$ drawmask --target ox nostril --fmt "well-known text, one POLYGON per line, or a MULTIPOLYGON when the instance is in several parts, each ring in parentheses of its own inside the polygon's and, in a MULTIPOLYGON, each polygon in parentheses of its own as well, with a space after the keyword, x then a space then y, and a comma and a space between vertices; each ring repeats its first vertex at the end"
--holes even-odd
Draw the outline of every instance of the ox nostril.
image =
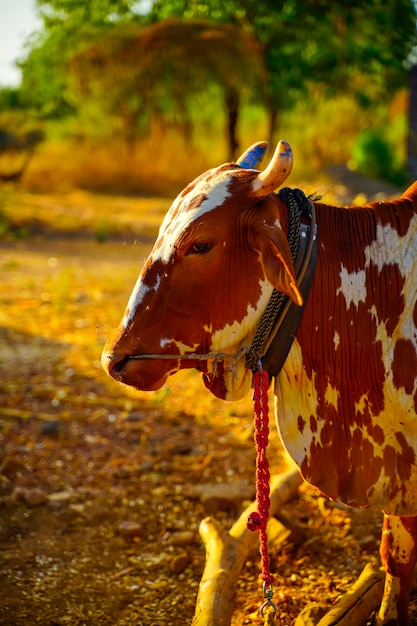
POLYGON ((119 359, 112 363, 111 362, 110 371, 111 375, 116 378, 120 378, 123 374, 126 365, 129 360, 129 357, 124 357, 120 359, 119 359))
POLYGON ((120 356, 112 354, 103 354, 102 360, 103 366, 110 376, 119 381, 123 376, 124 370, 126 365, 129 360, 129 356, 120 356))

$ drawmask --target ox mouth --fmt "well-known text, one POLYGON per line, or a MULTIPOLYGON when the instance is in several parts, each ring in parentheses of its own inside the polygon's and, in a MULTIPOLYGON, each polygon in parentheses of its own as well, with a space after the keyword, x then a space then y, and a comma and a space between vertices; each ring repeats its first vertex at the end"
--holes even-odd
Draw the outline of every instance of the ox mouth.
POLYGON ((162 387, 166 380, 169 374, 170 364, 172 368, 172 361, 166 363, 163 368, 157 366, 155 362, 143 361, 134 355, 125 355, 103 354, 102 359, 103 367, 110 377, 121 383, 135 388, 142 391, 155 391, 162 387))

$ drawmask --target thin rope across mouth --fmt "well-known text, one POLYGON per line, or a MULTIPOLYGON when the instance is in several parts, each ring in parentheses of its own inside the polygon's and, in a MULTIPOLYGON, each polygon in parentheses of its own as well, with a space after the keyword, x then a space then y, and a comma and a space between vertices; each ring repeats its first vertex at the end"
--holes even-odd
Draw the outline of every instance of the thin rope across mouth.
POLYGON ((160 354, 141 354, 129 356, 129 359, 144 360, 150 359, 179 360, 209 360, 220 361, 226 359, 232 359, 236 361, 248 352, 249 347, 243 347, 236 352, 232 353, 220 352, 198 353, 176 354, 166 354, 168 353, 160 354))

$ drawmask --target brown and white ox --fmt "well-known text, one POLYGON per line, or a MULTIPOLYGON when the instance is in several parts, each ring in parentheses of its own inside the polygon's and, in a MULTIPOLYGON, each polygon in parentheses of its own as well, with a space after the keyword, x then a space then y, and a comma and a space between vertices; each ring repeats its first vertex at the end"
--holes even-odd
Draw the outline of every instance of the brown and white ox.
MULTIPOLYGON (((280 374, 275 378, 276 418, 283 444, 300 469, 304 478, 330 497, 351 506, 379 508, 385 513, 380 553, 387 576, 378 624, 407 624, 411 580, 417 556, 417 182, 397 200, 350 207, 333 207, 314 201, 317 223, 318 261, 310 293, 297 334, 280 374)), ((302 304, 287 239, 288 209, 274 192, 291 171, 292 153, 288 144, 281 141, 267 168, 262 173, 255 168, 266 146, 256 143, 235 164, 227 163, 204 173, 185 188, 168 211, 152 251, 142 269, 119 328, 106 344, 102 359, 105 370, 116 380, 142 390, 156 390, 180 368, 192 367, 201 371, 207 389, 227 401, 240 398, 251 388, 252 372, 245 368, 245 356, 226 358, 214 368, 213 361, 179 360, 174 355, 221 353, 234 355, 251 344, 258 323, 274 288, 288 295, 297 305, 302 304), (147 354, 166 355, 165 359, 142 360, 134 357, 147 354)))

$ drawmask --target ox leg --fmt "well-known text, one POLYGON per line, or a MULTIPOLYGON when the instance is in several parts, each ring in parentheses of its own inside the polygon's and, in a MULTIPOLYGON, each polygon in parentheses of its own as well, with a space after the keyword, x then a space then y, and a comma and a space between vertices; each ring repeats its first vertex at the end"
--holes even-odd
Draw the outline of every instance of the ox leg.
POLYGON ((405 626, 408 622, 408 611, 410 592, 413 574, 417 558, 417 517, 400 517, 389 515, 384 515, 384 520, 380 551, 383 567, 386 573, 386 577, 383 597, 378 617, 376 621, 378 626, 387 625, 392 626, 396 625, 405 626))

